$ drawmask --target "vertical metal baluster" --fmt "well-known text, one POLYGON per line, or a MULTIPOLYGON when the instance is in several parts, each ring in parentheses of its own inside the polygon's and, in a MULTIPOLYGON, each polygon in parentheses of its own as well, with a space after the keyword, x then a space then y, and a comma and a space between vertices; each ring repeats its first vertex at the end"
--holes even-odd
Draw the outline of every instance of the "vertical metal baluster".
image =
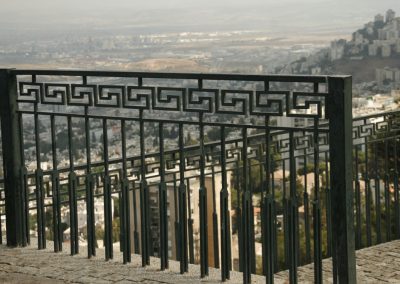
POLYGON ((393 152, 394 162, 394 169, 393 176, 394 174, 393 181, 394 185, 395 203, 395 219, 394 217, 395 222, 395 226, 396 234, 395 238, 398 239, 400 238, 400 216, 399 195, 399 179, 398 164, 397 137, 395 137, 394 140, 394 148, 393 152))
MULTIPOLYGON (((339 266, 340 266, 337 259, 338 259, 336 245, 337 247, 337 242, 334 238, 332 241, 332 272, 333 284, 338 284, 339 282, 339 277, 337 271, 339 270, 339 266)), ((332 186, 330 189, 330 196, 331 196, 335 193, 332 193, 332 186)), ((332 235, 334 235, 336 232, 333 231, 334 229, 334 225, 332 228, 332 235)), ((332 208, 334 202, 331 200, 332 203, 331 203, 330 207, 332 208)), ((332 214, 332 219, 333 221, 334 217, 332 214)))
POLYGON ((109 172, 109 162, 108 143, 107 120, 105 117, 102 121, 103 131, 103 146, 104 176, 103 189, 105 224, 105 257, 106 261, 107 261, 113 258, 113 246, 112 223, 112 217, 111 182, 109 172))
POLYGON ((179 175, 180 179, 178 196, 179 206, 179 232, 180 254, 179 258, 180 262, 180 273, 188 272, 188 251, 187 228, 187 210, 186 197, 185 172, 184 142, 183 124, 181 122, 179 125, 179 175))
POLYGON ((305 260, 307 264, 312 262, 311 261, 311 241, 310 243, 311 236, 310 232, 311 230, 310 226, 309 213, 309 202, 308 185, 307 174, 308 176, 307 161, 307 149, 304 149, 303 155, 304 155, 303 159, 304 165, 304 189, 303 196, 304 210, 304 214, 305 246, 306 246, 305 251, 305 260))
POLYGON ((121 242, 123 242, 123 260, 124 264, 130 262, 131 262, 131 243, 130 234, 131 230, 130 223, 130 204, 129 187, 129 183, 127 171, 127 158, 126 135, 126 123, 125 119, 121 119, 121 123, 122 155, 122 176, 121 181, 122 189, 121 187, 122 195, 122 219, 121 226, 123 229, 122 238, 121 242))
POLYGON ((325 170, 326 177, 325 175, 326 181, 326 217, 327 237, 327 257, 331 257, 332 255, 332 221, 331 200, 331 194, 330 183, 329 164, 329 160, 328 158, 329 154, 326 150, 324 160, 325 158, 325 166, 326 172, 325 170))
MULTIPOLYGON (((264 145, 260 144, 258 148, 260 154, 257 158, 259 172, 260 178, 260 187, 259 185, 260 192, 259 211, 260 209, 259 218, 261 222, 260 224, 261 244, 261 269, 262 275, 266 275, 266 244, 264 239, 266 230, 265 227, 266 223, 264 219, 265 211, 265 206, 264 202, 267 191, 266 184, 264 177, 264 173, 265 167, 263 158, 264 152, 264 145)), ((255 254, 256 256, 256 251, 255 254)))
POLYGON ((38 237, 38 248, 42 249, 46 248, 46 234, 45 230, 46 226, 45 221, 44 195, 43 180, 43 172, 41 168, 41 161, 40 132, 40 124, 38 112, 38 104, 39 103, 35 102, 34 107, 34 126, 35 134, 36 156, 36 171, 35 175, 36 179, 36 198, 38 237))
POLYGON ((69 196, 70 218, 70 237, 71 251, 71 255, 76 255, 79 251, 78 225, 76 196, 77 184, 77 178, 75 173, 73 152, 74 150, 72 126, 72 116, 67 116, 68 138, 69 162, 69 196))
MULTIPOLYGON (((3 238, 2 227, 2 225, 3 227, 2 222, 1 220, 3 215, 0 211, 0 245, 4 244, 3 243, 3 238)), ((0 208, 3 208, 3 206, 0 206, 0 208)), ((1 195, 1 191, 0 193, 1 195)), ((4 206, 5 208, 5 205, 4 206)))
MULTIPOLYGON (((200 218, 200 258, 201 278, 208 276, 209 272, 208 253, 208 236, 207 203, 207 190, 205 184, 205 169, 206 165, 205 161, 204 134, 203 114, 201 111, 199 114, 200 141, 200 183, 199 196, 200 218)), ((198 84, 198 88, 202 89, 203 85, 203 81, 199 79, 198 84)))
POLYGON ((241 182, 240 178, 240 169, 239 162, 240 161, 236 160, 235 165, 235 188, 237 189, 236 194, 237 203, 235 208, 236 214, 236 222, 238 235, 239 265, 239 271, 243 272, 244 259, 243 258, 243 244, 242 240, 243 238, 243 234, 241 222, 242 218, 242 213, 240 203, 241 205, 241 193, 240 186, 241 182))
POLYGON ((355 166, 354 170, 355 188, 355 194, 356 224, 356 240, 355 238, 356 249, 360 249, 362 247, 361 230, 361 194, 360 190, 359 171, 359 149, 358 145, 354 145, 355 151, 355 161, 354 166, 355 166))
POLYGON ((313 224, 314 242, 314 283, 322 283, 322 253, 321 222, 321 206, 319 194, 320 190, 319 181, 319 145, 318 118, 314 118, 314 129, 313 133, 314 143, 314 189, 313 214, 313 218, 314 220, 313 224))
POLYGON ((261 143, 258 147, 258 150, 260 154, 259 157, 257 157, 258 166, 260 178, 260 196, 261 198, 260 207, 262 203, 262 199, 263 201, 266 194, 265 180, 264 175, 265 167, 263 157, 264 150, 262 145, 261 143))
POLYGON ((51 114, 50 118, 51 122, 51 131, 52 153, 53 170, 52 173, 52 197, 53 223, 54 245, 54 252, 58 252, 62 250, 62 237, 61 222, 60 199, 59 177, 57 155, 57 149, 55 127, 55 116, 51 114))
POLYGON ((380 188, 380 175, 378 161, 378 142, 374 142, 374 161, 375 181, 375 199, 376 219, 376 226, 377 242, 378 244, 382 242, 381 235, 381 215, 380 188))
MULTIPOLYGON (((260 224, 261 242, 261 267, 262 275, 266 275, 266 244, 264 240, 266 231, 265 228, 266 223, 264 219, 265 211, 264 200, 265 202, 265 197, 267 193, 267 189, 266 182, 264 176, 265 166, 263 157, 264 153, 264 148, 266 145, 261 144, 258 146, 258 150, 260 154, 257 158, 258 165, 260 178, 260 196, 259 207, 260 213, 259 218, 261 222, 260 224)), ((253 253, 256 255, 256 252, 253 253)))
POLYGON ((124 225, 125 227, 124 202, 122 196, 124 188, 123 175, 123 171, 121 168, 118 172, 117 180, 116 180, 114 184, 116 187, 118 183, 119 188, 117 193, 118 197, 117 201, 120 214, 119 219, 120 217, 119 232, 119 250, 122 254, 123 261, 123 265, 127 263, 126 257, 126 253, 124 253, 124 249, 125 243, 124 234, 125 230, 124 225))
POLYGON ((180 238, 179 231, 179 217, 178 198, 178 193, 177 182, 176 173, 173 173, 173 193, 174 199, 173 197, 174 205, 174 216, 175 216, 174 220, 175 220, 174 224, 175 244, 176 256, 176 260, 180 261, 180 247, 179 242, 180 244, 179 236, 180 238))
MULTIPOLYGON (((209 272, 208 251, 208 222, 207 217, 208 213, 207 208, 207 190, 205 184, 205 170, 206 164, 205 160, 204 135, 203 112, 199 112, 199 123, 200 163, 200 183, 199 194, 200 228, 200 262, 201 278, 208 276, 209 272)), ((198 89, 203 89, 203 82, 200 78, 198 81, 198 89)))
MULTIPOLYGON (((19 207, 20 212, 19 215, 21 219, 21 244, 24 248, 27 244, 29 236, 29 226, 27 226, 27 219, 29 219, 29 213, 27 213, 28 209, 28 204, 26 190, 27 192, 26 183, 26 173, 27 171, 24 165, 23 129, 22 120, 22 114, 17 114, 18 119, 17 120, 19 141, 16 143, 19 143, 19 150, 21 158, 20 175, 19 175, 21 186, 21 196, 20 200, 21 204, 19 207)), ((0 244, 2 244, 2 224, 1 220, 0 221, 0 244)), ((4 177, 4 169, 3 171, 3 179, 4 177)), ((0 214, 0 219, 1 217, 2 214, 0 214)), ((3 159, 4 161, 4 156, 3 159)))
MULTIPOLYGON (((1 213, 3 212, 1 209, 0 216, 0 244, 3 244, 3 234, 2 229, 3 227, 2 222, 2 218, 3 214, 1 213)), ((22 126, 21 128, 22 124, 19 124, 19 128, 21 131, 19 132, 23 133, 22 128, 23 130, 22 126)), ((23 138, 23 134, 20 135, 21 142, 21 145, 23 145, 22 141, 24 141, 21 138, 23 138)), ((4 208, 4 212, 5 210, 5 203, 4 201, 4 205, 0 207, 2 209, 4 208)), ((5 179, 4 173, 4 169, 1 174, 2 174, 3 178, 5 179)), ((19 121, 21 121, 21 114, 19 117, 19 121)), ((2 195, 2 191, 0 191, 0 198, 2 195)), ((23 152, 23 149, 22 151, 19 152, 23 152)))
POLYGON ((252 175, 253 170, 252 169, 253 165, 252 164, 251 159, 249 159, 249 184, 250 200, 249 207, 250 205, 249 212, 249 236, 251 255, 250 261, 251 273, 255 274, 256 272, 255 246, 254 225, 254 208, 253 203, 254 181, 252 175))
POLYGON ((206 168, 205 159, 204 134, 203 113, 199 113, 200 140, 200 184, 199 195, 200 217, 200 258, 201 274, 201 278, 208 276, 209 272, 208 261, 208 239, 207 204, 207 190, 205 186, 205 166, 206 168))
POLYGON ((139 248, 140 246, 139 241, 138 222, 138 212, 137 208, 138 204, 137 205, 136 190, 136 184, 137 183, 133 182, 133 186, 132 201, 133 205, 134 229, 133 235, 134 245, 134 252, 135 254, 139 254, 140 253, 139 248))
MULTIPOLYGON (((364 176, 365 182, 365 199, 366 221, 366 229, 367 243, 367 247, 371 246, 372 244, 372 239, 371 218, 371 190, 370 186, 369 169, 369 150, 367 137, 364 138, 365 156, 365 178, 364 176)), ((363 123, 366 124, 366 120, 363 120, 363 123)))
MULTIPOLYGON (((85 138, 86 154, 86 176, 85 180, 86 194, 87 219, 87 225, 88 247, 88 258, 90 258, 96 254, 96 244, 95 227, 94 204, 94 195, 93 197, 94 185, 93 178, 91 170, 91 158, 90 135, 90 126, 89 113, 88 106, 85 106, 85 132, 86 140, 85 138)), ((86 85, 86 76, 83 81, 86 85)))
POLYGON ((140 193, 141 215, 141 228, 142 266, 150 265, 150 250, 149 252, 150 244, 149 207, 149 197, 147 184, 146 177, 146 172, 145 149, 145 139, 143 113, 143 109, 140 109, 139 117, 140 127, 140 159, 141 163, 140 180, 140 193))
POLYGON ((385 209, 386 239, 387 242, 391 240, 391 220, 390 199, 391 197, 389 185, 390 180, 389 165, 389 158, 388 151, 389 153, 388 146, 388 140, 386 137, 384 142, 385 152, 384 168, 385 174, 384 178, 385 202, 385 209))
MULTIPOLYGON (((22 215, 24 227, 23 230, 24 236, 22 240, 22 246, 30 245, 30 226, 29 221, 30 217, 29 208, 29 193, 27 175, 27 169, 25 166, 24 140, 23 129, 23 117, 21 113, 18 116, 19 133, 20 139, 19 137, 20 148, 21 164, 22 166, 21 171, 22 197, 21 195, 22 205, 22 215)), ((3 237, 0 237, 1 242, 3 237)), ((0 229, 1 227, 1 220, 0 222, 0 229)))
POLYGON ((251 273, 252 267, 251 262, 252 256, 253 258, 251 247, 251 223, 251 194, 249 186, 249 170, 247 150, 248 147, 247 128, 243 127, 242 131, 243 147, 242 151, 243 159, 243 186, 244 190, 242 194, 242 208, 243 212, 242 217, 242 229, 243 235, 242 239, 243 253, 243 283, 251 283, 251 273))
POLYGON ((211 164, 212 176, 212 189, 213 211, 212 215, 213 219, 213 245, 214 261, 214 265, 215 269, 220 267, 219 262, 219 258, 218 229, 218 218, 216 206, 216 199, 215 178, 215 166, 211 164))
POLYGON ((295 190, 296 194, 295 213, 294 217, 295 217, 294 221, 295 227, 295 231, 294 229, 295 235, 295 246, 297 258, 297 262, 296 264, 298 267, 301 260, 300 243, 300 231, 299 212, 299 201, 300 197, 297 194, 297 173, 296 160, 296 156, 294 159, 295 179, 295 190))
POLYGON ((266 154, 265 159, 265 169, 266 181, 265 196, 263 200, 262 220, 263 226, 262 238, 263 244, 263 271, 266 276, 266 283, 270 284, 274 284, 275 258, 276 258, 274 244, 274 233, 275 229, 274 222, 275 218, 274 209, 274 194, 271 183, 271 166, 272 162, 271 147, 271 138, 269 124, 270 124, 270 120, 269 116, 265 116, 265 142, 266 146, 265 150, 266 154))
MULTIPOLYGON (((26 239, 26 243, 22 243, 26 246, 31 244, 30 233, 30 223, 29 219, 30 217, 30 213, 29 202, 30 202, 29 198, 28 179, 27 174, 27 170, 28 169, 24 168, 23 173, 23 179, 25 188, 24 193, 25 205, 24 203, 25 209, 25 218, 26 222, 25 225, 26 239)), ((62 251, 62 247, 61 245, 61 249, 62 251)))
POLYGON ((283 181, 282 188, 283 192, 282 196, 283 216, 283 226, 282 224, 284 235, 284 253, 285 265, 285 269, 290 269, 289 250, 290 243, 289 238, 290 238, 289 233, 289 201, 287 197, 286 182, 286 159, 282 159, 282 178, 283 176, 282 183, 283 181))
POLYGON ((290 283, 297 283, 297 270, 298 260, 297 237, 297 229, 296 222, 298 214, 297 200, 296 185, 296 176, 295 161, 294 150, 295 144, 293 131, 289 131, 289 136, 290 144, 289 142, 290 150, 289 156, 290 170, 290 194, 288 202, 288 218, 289 240, 289 248, 288 246, 290 263, 289 264, 289 279, 290 283))
POLYGON ((221 178, 222 180, 220 196, 221 232, 221 278, 223 282, 230 278, 230 257, 231 253, 230 238, 231 238, 230 233, 229 220, 230 216, 229 209, 229 195, 227 187, 226 155, 225 134, 225 128, 223 125, 221 128, 221 140, 220 144, 221 148, 221 178))
POLYGON ((272 211, 273 225, 272 230, 273 236, 272 243, 272 247, 274 254, 274 273, 279 271, 278 254, 278 223, 277 212, 276 210, 278 202, 275 198, 275 170, 276 162, 274 157, 272 153, 271 154, 270 158, 271 160, 271 189, 272 207, 272 211))
MULTIPOLYGON (((320 152, 319 149, 319 138, 318 125, 319 121, 318 118, 314 118, 314 129, 313 133, 314 143, 314 182, 315 190, 313 206, 313 215, 314 221, 313 225, 314 233, 314 283, 322 283, 322 249, 321 226, 321 202, 319 199, 320 186, 319 171, 320 152)), ((318 93, 319 89, 319 84, 314 82, 314 93, 318 93)))
POLYGON ((190 182, 189 178, 186 178, 187 192, 188 212, 189 212, 188 219, 188 229, 189 253, 189 262, 192 264, 194 264, 194 247, 193 230, 193 226, 194 220, 192 219, 191 204, 191 197, 190 192, 191 194, 190 186, 190 182))
MULTIPOLYGON (((86 164, 87 162, 86 171, 86 176, 85 181, 86 193, 87 225, 88 247, 88 258, 90 258, 96 254, 96 242, 97 242, 95 234, 95 227, 94 204, 94 195, 93 197, 94 185, 93 178, 91 170, 91 158, 90 135, 90 124, 88 114, 89 116, 89 111, 87 106, 85 106, 85 133, 86 137, 85 141, 86 151, 86 164)), ((84 80, 84 84, 86 84, 86 80, 84 80)))
POLYGON ((160 254, 161 270, 165 270, 169 266, 168 259, 168 228, 167 205, 167 186, 165 180, 165 168, 164 143, 164 127, 163 122, 159 122, 159 139, 160 161, 160 183, 159 188, 160 224, 160 254))
MULTIPOLYGON (((229 217, 227 221, 227 225, 229 229, 229 236, 230 236, 227 241, 228 241, 227 245, 229 249, 228 250, 228 263, 229 271, 233 270, 232 257, 232 240, 231 221, 232 219, 230 211, 229 212, 229 217)), ((229 278, 227 279, 230 279, 230 274, 229 276, 228 274, 229 278)), ((231 201, 229 204, 231 205, 231 201)), ((229 198, 228 201, 229 203, 229 198)))

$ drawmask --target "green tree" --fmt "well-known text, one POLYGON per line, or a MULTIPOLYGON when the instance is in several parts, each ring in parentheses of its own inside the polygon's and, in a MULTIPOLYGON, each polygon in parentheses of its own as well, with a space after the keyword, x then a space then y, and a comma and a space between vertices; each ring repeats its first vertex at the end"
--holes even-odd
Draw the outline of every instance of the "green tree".
MULTIPOLYGON (((217 141, 221 140, 221 136, 222 132, 221 133, 221 128, 217 127, 214 127, 207 131, 206 136, 208 137, 209 141, 217 141)), ((233 131, 232 128, 225 128, 225 138, 233 131)))
POLYGON ((197 140, 193 139, 190 133, 191 132, 188 132, 186 137, 185 140, 185 146, 189 146, 198 144, 199 142, 197 140))
MULTIPOLYGON (((315 172, 314 171, 314 164, 312 163, 307 163, 306 166, 298 169, 297 172, 298 175, 302 175, 315 172)), ((326 163, 324 162, 320 162, 318 167, 318 171, 320 175, 321 174, 326 171, 326 163)))

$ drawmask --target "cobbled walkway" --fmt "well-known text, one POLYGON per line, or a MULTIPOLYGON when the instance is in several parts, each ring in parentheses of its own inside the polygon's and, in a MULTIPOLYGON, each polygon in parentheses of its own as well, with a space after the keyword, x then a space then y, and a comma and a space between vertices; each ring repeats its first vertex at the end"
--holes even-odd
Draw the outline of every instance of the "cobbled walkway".
MULTIPOLYGON (((385 283, 400 283, 400 240, 389 242, 356 251, 356 259, 357 283, 366 283, 370 284, 385 283)), ((313 264, 303 266, 298 268, 298 283, 314 283, 313 279, 314 275, 313 264)), ((332 274, 332 262, 330 258, 323 260, 323 283, 333 283, 332 274)), ((286 270, 275 275, 275 278, 282 279, 287 279, 288 275, 286 270)))
MULTIPOLYGON (((141 257, 138 255, 132 255, 132 262, 126 265, 122 264, 122 253, 119 252, 119 246, 114 247, 114 259, 107 262, 104 259, 104 249, 96 249, 96 256, 89 259, 86 256, 87 247, 80 247, 80 254, 74 256, 70 256, 69 251, 69 245, 63 244, 63 252, 53 253, 52 241, 47 243, 47 248, 43 250, 37 250, 36 240, 34 238, 31 242, 31 246, 23 248, 9 248, 4 245, 0 245, 0 283, 94 283, 98 284, 109 283, 194 283, 220 283, 220 270, 211 268, 208 278, 200 279, 200 267, 197 265, 189 265, 189 273, 182 275, 179 272, 179 262, 169 260, 170 269, 164 271, 160 271, 160 262, 158 258, 151 258, 151 265, 146 267, 141 267, 141 257)), ((231 272, 231 280, 225 283, 242 283, 242 274, 237 272, 231 272)), ((260 276, 253 276, 252 283, 265 283, 264 278, 260 276)))
MULTIPOLYGON (((220 283, 220 270, 210 268, 210 275, 204 279, 200 279, 199 265, 190 265, 189 272, 183 275, 179 275, 179 263, 175 261, 170 261, 170 268, 165 271, 160 271, 158 258, 151 258, 151 265, 145 268, 141 267, 141 258, 137 255, 132 255, 132 262, 126 265, 122 265, 122 256, 117 247, 114 249, 115 255, 114 259, 108 262, 104 261, 104 250, 98 248, 97 256, 90 259, 85 258, 85 247, 80 248, 81 254, 74 256, 68 254, 68 247, 64 245, 64 252, 54 253, 49 242, 46 250, 37 250, 33 240, 32 245, 25 248, 9 248, 4 245, 0 245, 0 283, 122 283, 220 283)), ((357 275, 358 283, 400 283, 400 241, 394 241, 357 251, 357 275)), ((313 265, 298 267, 299 283, 313 283, 313 265)), ((324 283, 333 283, 330 277, 331 261, 328 259, 323 261, 324 273, 324 283)), ((288 271, 275 274, 275 283, 288 283, 288 271)), ((242 274, 237 272, 231 272, 231 280, 226 283, 242 283, 242 274)), ((252 283, 265 283, 265 278, 253 275, 252 283)))

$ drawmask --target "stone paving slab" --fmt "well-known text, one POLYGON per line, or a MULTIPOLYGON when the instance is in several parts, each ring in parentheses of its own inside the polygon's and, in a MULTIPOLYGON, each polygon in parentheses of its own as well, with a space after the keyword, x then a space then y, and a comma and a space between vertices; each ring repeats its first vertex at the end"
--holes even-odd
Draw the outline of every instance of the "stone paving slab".
MULTIPOLYGON (((189 265, 189 273, 182 275, 179 272, 179 262, 169 260, 170 268, 164 271, 160 271, 160 262, 158 258, 151 258, 151 265, 144 267, 141 266, 141 257, 138 255, 132 255, 132 262, 126 265, 122 264, 122 255, 119 251, 119 247, 114 247, 114 259, 107 262, 104 259, 104 249, 97 249, 97 255, 89 260, 86 256, 86 247, 80 247, 80 255, 69 256, 69 245, 64 244, 63 252, 53 253, 52 242, 47 242, 47 248, 43 250, 37 250, 36 240, 32 238, 30 246, 23 248, 9 248, 4 245, 0 245, 0 283, 101 283, 183 283, 220 283, 220 270, 216 269, 210 268, 209 276, 203 279, 200 278, 200 269, 198 265, 189 265)), ((225 283, 242 283, 242 274, 238 272, 231 272, 231 280, 225 283)), ((264 283, 264 277, 254 275, 252 278, 252 283, 264 283)), ((278 283, 284 283, 285 281, 280 282, 277 278, 278 283)))
MULTIPOLYGON (((4 245, 0 245, 0 283, 100 283, 203 283, 220 283, 220 270, 210 268, 210 276, 200 280, 200 270, 198 265, 189 265, 189 272, 183 275, 179 274, 179 263, 175 261, 170 261, 170 268, 164 272, 159 270, 159 258, 151 258, 151 266, 141 267, 141 256, 132 254, 132 263, 122 265, 122 255, 116 246, 114 250, 114 259, 107 262, 104 259, 104 249, 97 249, 97 256, 89 259, 85 256, 86 248, 81 246, 79 255, 69 256, 69 246, 65 244, 63 252, 53 253, 52 243, 48 242, 47 249, 38 251, 36 247, 36 240, 32 239, 31 247, 10 249, 4 245)), ((357 262, 358 283, 400 283, 400 241, 391 242, 360 250, 356 252, 357 262)), ((313 264, 298 268, 299 283, 313 283, 313 264)), ((331 270, 331 260, 326 258, 323 262, 323 283, 332 283, 331 270)), ((283 271, 275 275, 275 283, 281 284, 288 283, 288 271, 283 271)), ((231 272, 231 279, 225 283, 242 283, 242 274, 238 272, 231 272)), ((265 283, 265 278, 257 275, 252 275, 252 283, 265 283)))
MULTIPOLYGON (((396 240, 356 251, 356 259, 357 281, 359 283, 373 284, 378 283, 400 283, 400 240, 396 240)), ((313 264, 309 264, 298 268, 298 283, 314 283, 313 279, 314 273, 313 264)), ((330 257, 329 259, 323 259, 323 283, 333 283, 332 272, 332 261, 330 257)), ((287 279, 288 273, 286 270, 274 275, 280 279, 287 279)))

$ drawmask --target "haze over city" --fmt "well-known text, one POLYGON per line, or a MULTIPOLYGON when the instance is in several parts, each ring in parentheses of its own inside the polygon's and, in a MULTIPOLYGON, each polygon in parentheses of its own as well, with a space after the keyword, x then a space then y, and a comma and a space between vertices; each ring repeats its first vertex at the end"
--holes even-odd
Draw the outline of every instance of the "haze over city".
POLYGON ((27 1, 23 0, 7 1, 2 0, 3 4, 0 13, 0 20, 2 41, 38 37, 62 36, 60 34, 93 33, 99 34, 112 33, 143 32, 154 33, 170 31, 177 32, 236 30, 256 30, 283 36, 300 33, 330 33, 334 34, 350 32, 367 21, 379 11, 384 11, 390 8, 397 10, 400 6, 399 0, 392 0, 375 1, 369 0, 313 0, 297 1, 293 0, 267 1, 256 0, 242 1, 215 1, 207 0, 194 2, 181 0, 161 1, 130 1, 126 0, 106 1, 97 1, 93 0, 83 1, 74 0, 68 1, 53 1, 49 0, 27 1))

